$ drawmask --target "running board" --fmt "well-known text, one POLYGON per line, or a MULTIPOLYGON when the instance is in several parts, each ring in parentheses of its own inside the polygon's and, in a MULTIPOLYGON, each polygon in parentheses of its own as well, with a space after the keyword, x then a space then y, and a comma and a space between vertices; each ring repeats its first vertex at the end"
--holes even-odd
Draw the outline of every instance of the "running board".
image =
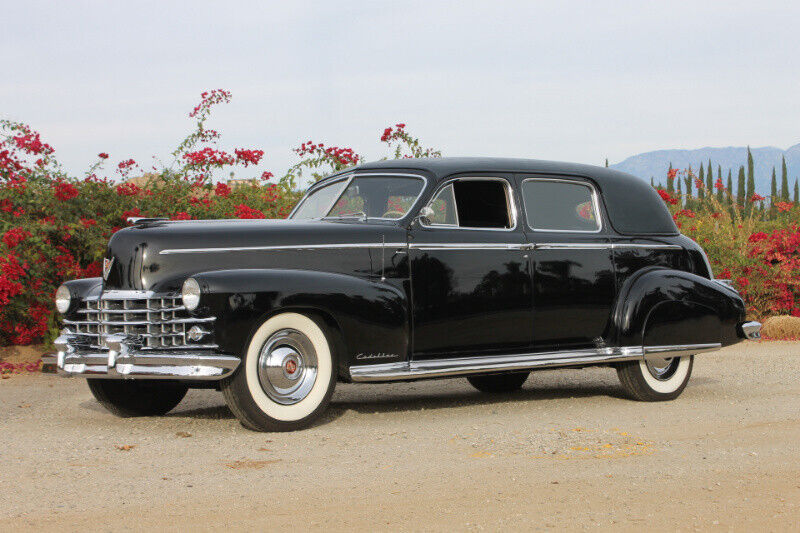
POLYGON ((352 366, 349 371, 353 382, 374 382, 446 377, 464 375, 497 372, 531 370, 539 368, 584 365, 593 365, 651 358, 667 358, 684 356, 721 349, 721 343, 659 346, 637 346, 566 351, 542 352, 527 354, 503 355, 431 360, 420 360, 407 362, 352 366))

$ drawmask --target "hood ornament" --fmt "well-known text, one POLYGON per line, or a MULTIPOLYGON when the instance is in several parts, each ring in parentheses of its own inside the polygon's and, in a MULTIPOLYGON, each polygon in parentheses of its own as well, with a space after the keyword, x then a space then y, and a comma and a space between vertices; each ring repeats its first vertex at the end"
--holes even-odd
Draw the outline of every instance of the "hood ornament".
POLYGON ((103 263, 103 280, 107 280, 108 277, 111 269, 114 262, 114 257, 110 258, 112 259, 104 258, 103 263))

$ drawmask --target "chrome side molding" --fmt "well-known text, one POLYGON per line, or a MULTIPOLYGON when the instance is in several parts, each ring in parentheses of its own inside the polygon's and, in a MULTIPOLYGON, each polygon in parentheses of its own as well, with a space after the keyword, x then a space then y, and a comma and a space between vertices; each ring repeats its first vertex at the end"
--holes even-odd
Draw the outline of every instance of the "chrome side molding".
POLYGON ((639 346, 544 352, 525 354, 503 355, 431 360, 421 360, 406 362, 350 366, 350 374, 353 382, 373 382, 445 377, 483 373, 523 370, 531 370, 539 368, 601 364, 643 359, 651 353, 653 358, 677 357, 718 350, 722 347, 720 343, 702 344, 665 346, 639 346))

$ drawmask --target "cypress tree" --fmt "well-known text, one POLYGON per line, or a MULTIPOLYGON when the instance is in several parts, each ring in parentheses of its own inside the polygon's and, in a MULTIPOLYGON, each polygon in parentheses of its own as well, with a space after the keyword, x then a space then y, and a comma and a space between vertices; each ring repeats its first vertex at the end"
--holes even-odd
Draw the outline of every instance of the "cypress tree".
POLYGON ((794 186, 794 203, 796 204, 800 203, 800 188, 798 185, 798 181, 796 178, 794 186))
POLYGON ((691 166, 689 170, 686 175, 684 179, 685 189, 687 197, 690 198, 693 196, 692 185, 693 177, 692 179, 691 166))
POLYGON ((708 191, 708 195, 711 196, 713 193, 714 188, 713 187, 713 173, 711 161, 709 158, 708 164, 706 182, 706 186, 708 191))
POLYGON ((683 202, 683 196, 681 186, 681 179, 677 180, 677 195, 682 206, 683 202))
POLYGON ((674 192, 674 179, 672 176, 672 171, 673 169, 672 164, 670 161, 667 177, 667 192, 671 193, 674 192))
POLYGON ((781 189, 781 201, 788 202, 790 198, 788 179, 787 164, 786 166, 785 156, 783 156, 782 159, 781 189))
POLYGON ((605 158, 605 167, 608 168, 609 166, 608 158, 605 158))
POLYGON ((654 179, 651 175, 650 182, 651 187, 655 187, 654 183, 654 179))
POLYGON ((751 198, 755 193, 754 161, 749 146, 747 148, 747 178, 746 199, 751 198))
POLYGON ((705 182, 704 172, 704 168, 701 162, 699 173, 699 180, 697 190, 698 188, 698 195, 697 193, 698 198, 702 200, 705 196, 705 192, 703 186, 705 182))
POLYGON ((771 201, 774 202, 778 199, 776 170, 774 165, 772 170, 771 185, 771 201))
POLYGON ((743 206, 745 198, 746 191, 745 186, 745 173, 744 166, 740 166, 737 183, 737 190, 736 201, 739 206, 743 206))
POLYGON ((727 188, 728 194, 732 196, 733 192, 732 177, 732 172, 730 168, 729 169, 727 180, 727 188))
MULTIPOLYGON (((717 200, 721 203, 723 203, 724 199, 724 191, 720 186, 717 190, 717 200)), ((718 165, 717 180, 717 181, 722 187, 723 182, 722 180, 721 165, 718 165)))

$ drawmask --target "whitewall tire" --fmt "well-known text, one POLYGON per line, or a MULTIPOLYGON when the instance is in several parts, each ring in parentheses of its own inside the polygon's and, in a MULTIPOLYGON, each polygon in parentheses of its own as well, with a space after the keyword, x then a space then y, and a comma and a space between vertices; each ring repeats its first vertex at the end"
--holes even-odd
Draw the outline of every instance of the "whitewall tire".
POLYGON ((641 360, 622 363, 617 368, 618 375, 621 383, 626 392, 636 400, 645 401, 659 401, 670 400, 679 396, 688 383, 692 372, 694 355, 678 358, 641 360))
POLYGON ((336 363, 332 345, 322 323, 304 314, 291 312, 276 315, 266 320, 255 332, 248 345, 241 364, 234 375, 222 383, 222 391, 231 410, 245 427, 258 431, 289 431, 306 427, 322 414, 327 407, 336 384, 336 363))

